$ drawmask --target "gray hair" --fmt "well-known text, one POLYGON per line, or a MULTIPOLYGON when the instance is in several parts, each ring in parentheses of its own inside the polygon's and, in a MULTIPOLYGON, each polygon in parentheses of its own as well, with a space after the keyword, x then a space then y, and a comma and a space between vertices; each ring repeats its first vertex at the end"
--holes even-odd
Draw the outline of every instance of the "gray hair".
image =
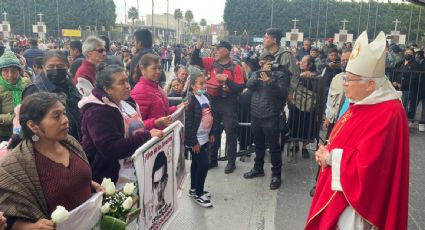
POLYGON ((107 89, 111 88, 115 80, 115 74, 118 73, 125 72, 125 69, 118 65, 112 64, 114 65, 108 65, 105 63, 101 63, 97 66, 96 75, 96 79, 95 86, 97 89, 104 90, 106 87, 107 89))
POLYGON ((82 46, 82 51, 84 56, 86 56, 88 52, 92 51, 98 47, 99 46, 105 47, 105 41, 104 41, 99 38, 95 36, 89 36, 84 42, 82 46))

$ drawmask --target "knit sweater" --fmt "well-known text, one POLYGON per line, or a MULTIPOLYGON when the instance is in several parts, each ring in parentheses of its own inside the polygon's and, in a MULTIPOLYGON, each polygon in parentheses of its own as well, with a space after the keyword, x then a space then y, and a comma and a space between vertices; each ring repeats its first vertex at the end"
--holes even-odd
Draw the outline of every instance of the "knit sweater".
POLYGON ((91 171, 90 166, 74 153, 70 151, 69 163, 68 168, 59 163, 56 163, 37 151, 34 151, 36 167, 40 180, 41 187, 45 198, 49 215, 55 210, 58 205, 65 207, 68 210, 72 210, 90 198, 91 194, 91 171))

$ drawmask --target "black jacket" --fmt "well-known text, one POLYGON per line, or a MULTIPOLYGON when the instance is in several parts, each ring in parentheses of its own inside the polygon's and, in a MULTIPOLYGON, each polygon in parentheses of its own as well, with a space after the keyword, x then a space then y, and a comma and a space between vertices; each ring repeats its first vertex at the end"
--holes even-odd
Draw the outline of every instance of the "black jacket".
POLYGON ((79 141, 81 140, 80 113, 80 111, 78 107, 78 103, 82 97, 76 88, 68 78, 67 83, 62 86, 58 86, 54 84, 47 78, 43 72, 42 72, 35 82, 23 90, 22 97, 24 98, 34 93, 41 92, 46 92, 55 93, 61 96, 65 96, 66 100, 66 112, 68 117, 69 123, 69 134, 79 141))
POLYGON ((271 117, 279 115, 287 98, 288 94, 288 90, 290 82, 289 76, 285 76, 283 72, 278 71, 274 72, 272 77, 272 81, 268 83, 259 80, 260 76, 260 72, 258 71, 252 74, 246 85, 249 90, 252 94, 251 99, 251 114, 253 117, 262 119, 271 117))
MULTIPOLYGON (((188 105, 185 112, 185 145, 191 147, 195 146, 198 142, 197 137, 197 132, 202 120, 202 110, 201 106, 199 102, 196 98, 194 94, 190 93, 187 97, 188 105)), ((216 127, 212 127, 211 131, 210 132, 210 136, 211 136, 216 127)), ((213 122, 213 126, 215 126, 215 122, 213 122)), ((210 115, 213 115, 212 111, 210 115)))
POLYGON ((409 91, 415 94, 418 90, 418 86, 419 82, 418 73, 416 72, 410 72, 413 71, 419 71, 421 70, 419 65, 418 64, 415 60, 409 61, 406 65, 404 60, 398 63, 397 63, 395 67, 398 70, 405 71, 407 72, 397 72, 396 76, 395 81, 401 84, 401 91, 409 91))

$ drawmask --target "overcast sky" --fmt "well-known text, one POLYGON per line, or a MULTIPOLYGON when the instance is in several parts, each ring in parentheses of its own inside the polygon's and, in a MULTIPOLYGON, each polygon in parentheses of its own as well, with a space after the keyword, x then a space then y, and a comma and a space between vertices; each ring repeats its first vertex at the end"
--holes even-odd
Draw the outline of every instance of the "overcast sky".
MULTIPOLYGON (((173 14, 175 9, 179 8, 183 11, 183 15, 186 10, 191 9, 194 15, 194 21, 199 22, 201 18, 205 18, 208 24, 216 24, 223 21, 223 13, 226 0, 169 0, 169 13, 173 14)), ((116 12, 117 16, 116 23, 125 22, 125 11, 124 2, 127 1, 127 11, 132 6, 137 6, 137 0, 114 0, 116 7, 116 12)), ((150 14, 152 9, 152 0, 138 0, 140 10, 139 14, 145 18, 146 14, 150 14)), ((154 6, 155 14, 161 14, 167 12, 167 0, 154 0, 154 6)), ((402 2, 402 0, 390 0, 393 2, 402 2)), ((385 2, 388 0, 377 0, 381 2, 385 2)), ((359 1, 367 2, 367 0, 356 0, 359 1)), ((352 1, 350 0, 342 0, 345 1, 352 1)))
MULTIPOLYGON (((223 21, 223 13, 226 0, 169 0, 169 13, 173 14, 175 9, 179 8, 183 11, 183 15, 186 10, 189 9, 193 12, 195 21, 199 22, 201 18, 205 18, 208 24, 216 24, 223 21)), ((125 11, 124 2, 127 1, 127 12, 130 7, 133 6, 137 7, 137 0, 114 0, 116 5, 117 23, 124 22, 125 20, 125 11)), ((152 0, 138 0, 140 10, 139 14, 145 18, 146 14, 150 14, 152 10, 152 0)), ((167 0, 155 0, 154 4, 154 10, 155 14, 161 14, 167 12, 167 0)))

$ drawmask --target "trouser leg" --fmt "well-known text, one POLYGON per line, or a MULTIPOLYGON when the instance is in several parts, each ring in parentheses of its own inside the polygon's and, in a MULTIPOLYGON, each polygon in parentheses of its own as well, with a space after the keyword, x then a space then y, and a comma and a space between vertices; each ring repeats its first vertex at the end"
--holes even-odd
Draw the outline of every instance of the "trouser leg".
POLYGON ((198 166, 198 158, 199 158, 198 154, 193 153, 191 150, 190 151, 192 158, 191 166, 190 171, 191 175, 191 189, 196 189, 196 181, 198 166))
POLYGON ((210 162, 217 162, 218 160, 218 150, 220 149, 221 145, 221 139, 222 127, 220 127, 218 133, 220 134, 215 134, 215 142, 210 144, 208 148, 208 150, 210 162))
POLYGON ((197 195, 202 195, 204 191, 204 186, 208 171, 208 154, 207 150, 208 146, 208 142, 207 144, 202 145, 200 153, 193 155, 196 155, 197 167, 195 181, 195 187, 197 195))
POLYGON ((255 149, 256 155, 254 161, 254 168, 259 171, 263 171, 264 162, 265 150, 265 136, 261 127, 258 121, 253 120, 251 123, 251 131, 254 136, 255 149))
POLYGON ((222 111, 222 113, 224 129, 226 133, 226 141, 227 151, 228 163, 230 164, 234 164, 236 160, 237 152, 237 129, 238 123, 237 112, 235 108, 236 107, 227 106, 223 106, 222 111))
POLYGON ((275 126, 266 126, 263 128, 263 132, 265 135, 265 139, 268 144, 270 151, 271 160, 272 168, 271 167, 272 172, 272 176, 281 176, 282 158, 279 142, 279 131, 277 127, 275 126))

